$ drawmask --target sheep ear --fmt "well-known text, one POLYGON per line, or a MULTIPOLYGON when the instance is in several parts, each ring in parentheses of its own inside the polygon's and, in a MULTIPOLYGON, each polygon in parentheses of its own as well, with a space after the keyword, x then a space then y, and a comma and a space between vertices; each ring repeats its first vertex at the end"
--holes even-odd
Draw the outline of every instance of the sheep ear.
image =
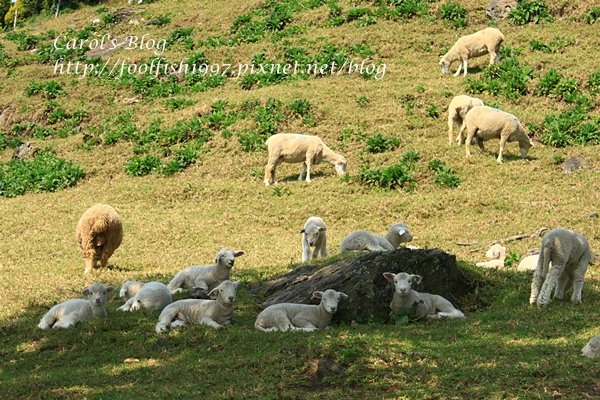
POLYGON ((395 275, 394 273, 388 272, 384 272, 383 275, 387 281, 393 282, 395 275))
POLYGON ((91 295, 91 290, 90 292, 89 288, 85 288, 82 292, 83 297, 84 296, 88 296, 91 295))
POLYGON ((338 292, 339 298, 344 300, 348 299, 348 295, 342 292, 338 292))
POLYGON ((218 286, 210 291, 208 295, 211 299, 215 299, 218 295, 218 286))
POLYGON ((299 232, 301 233, 305 233, 305 229, 304 228, 299 232))
POLYGON ((234 253, 234 257, 239 257, 245 254, 244 251, 239 250, 235 252, 234 253))
POLYGON ((415 284, 419 284, 421 282, 422 278, 422 276, 418 275, 412 275, 413 279, 413 281, 415 284))
POLYGON ((316 291, 312 293, 312 297, 314 298, 321 299, 323 294, 323 292, 321 291, 316 291))
POLYGON ((112 286, 107 286, 106 289, 107 293, 111 293, 114 289, 114 287, 112 286))
POLYGON ((401 228, 398 232, 399 236, 402 236, 405 232, 406 234, 406 230, 401 228))
POLYGON ((241 280, 236 280, 238 281, 234 281, 232 282, 236 288, 236 290, 239 286, 241 282, 239 281, 241 280))

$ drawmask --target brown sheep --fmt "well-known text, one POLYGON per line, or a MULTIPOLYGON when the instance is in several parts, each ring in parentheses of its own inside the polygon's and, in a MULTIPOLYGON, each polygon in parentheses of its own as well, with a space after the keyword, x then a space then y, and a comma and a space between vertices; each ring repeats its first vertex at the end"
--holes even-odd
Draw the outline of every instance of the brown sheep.
POLYGON ((85 274, 89 273, 96 266, 99 260, 101 267, 106 267, 108 260, 113 253, 120 245, 123 237, 123 229, 121 217, 113 207, 103 204, 97 204, 86 210, 78 222, 76 230, 76 236, 85 258, 85 274))

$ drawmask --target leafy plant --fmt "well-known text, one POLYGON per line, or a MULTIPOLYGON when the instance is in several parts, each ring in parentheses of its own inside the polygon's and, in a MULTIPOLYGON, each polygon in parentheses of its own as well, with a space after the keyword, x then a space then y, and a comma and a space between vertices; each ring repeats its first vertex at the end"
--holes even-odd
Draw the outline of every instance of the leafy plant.
POLYGON ((195 104, 195 101, 191 99, 181 98, 168 98, 165 102, 165 103, 167 107, 170 111, 175 111, 189 106, 195 104))
POLYGON ((599 71, 592 73, 589 77, 587 83, 587 88, 588 86, 590 92, 594 94, 596 94, 600 93, 600 71, 599 71))
POLYGON ((551 15, 548 7, 543 0, 519 0, 516 7, 512 9, 508 17, 508 21, 514 25, 525 25, 529 23, 533 23, 536 24, 544 22, 550 22, 555 19, 551 15))
POLYGON ((0 132, 0 150, 3 150, 7 148, 13 148, 13 149, 23 144, 23 141, 17 137, 9 135, 3 132, 0 132))
POLYGON ((543 122, 538 129, 540 136, 540 141, 545 144, 556 147, 563 147, 573 145, 600 144, 600 117, 596 116, 592 117, 586 113, 586 109, 581 106, 575 106, 570 109, 559 113, 545 116, 543 122))
POLYGON ((150 155, 141 156, 135 156, 128 161, 125 168, 126 168, 127 173, 133 176, 143 176, 159 170, 161 165, 161 161, 159 157, 154 156, 150 155))
POLYGON ((443 4, 442 4, 439 10, 440 17, 447 23, 451 26, 455 28, 461 28, 466 26, 467 11, 465 7, 457 2, 449 1, 443 4))
POLYGON ((435 105, 429 105, 426 110, 426 114, 427 116, 435 119, 439 118, 440 114, 440 113, 437 106, 435 105))
POLYGON ((600 20, 600 7, 590 7, 585 13, 583 16, 584 21, 588 23, 589 24, 594 24, 599 18, 600 20))
POLYGON ((509 251, 505 258, 504 262, 504 266, 510 268, 517 265, 521 257, 520 253, 513 251, 509 251))
POLYGON ((403 19, 408 19, 427 14, 429 10, 429 5, 425 1, 421 0, 391 0, 390 3, 391 5, 395 6, 395 11, 397 16, 403 19))
POLYGON ((370 101, 368 97, 364 95, 361 95, 356 98, 357 103, 362 107, 367 107, 370 101))
POLYGON ((460 177, 443 161, 438 159, 433 159, 428 165, 428 169, 429 169, 435 172, 435 177, 434 179, 436 184, 441 187, 447 187, 452 188, 460 186, 461 181, 460 177))
POLYGON ((406 152, 400 162, 384 168, 378 169, 373 169, 367 163, 362 166, 358 177, 361 182, 369 186, 387 189, 403 188, 408 191, 416 189, 416 181, 414 177, 414 171, 416 167, 416 162, 419 157, 417 152, 406 152))
POLYGON ((28 85, 23 94, 28 97, 34 95, 41 93, 43 98, 50 99, 54 99, 64 94, 65 92, 63 89, 61 84, 53 80, 47 81, 43 83, 33 80, 28 85))
POLYGON ((380 153, 392 150, 399 146, 400 142, 397 138, 387 137, 379 133, 367 138, 365 150, 370 153, 380 153))
POLYGON ((277 197, 288 196, 292 194, 291 190, 289 188, 280 186, 278 187, 274 187, 271 189, 271 193, 272 195, 277 197))

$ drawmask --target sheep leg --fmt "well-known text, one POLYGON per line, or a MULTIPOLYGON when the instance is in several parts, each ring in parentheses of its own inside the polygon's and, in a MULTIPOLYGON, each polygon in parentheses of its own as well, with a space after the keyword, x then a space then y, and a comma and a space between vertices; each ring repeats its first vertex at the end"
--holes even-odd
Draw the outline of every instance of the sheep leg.
POLYGON ((460 75, 461 69, 463 65, 462 60, 459 64, 457 71, 454 74, 454 76, 456 76, 460 75))
POLYGON ((328 255, 326 243, 326 236, 322 237, 322 242, 320 248, 320 254, 321 258, 326 258, 328 255))
POLYGON ((86 258, 85 263, 85 269, 84 273, 87 274, 89 274, 92 270, 94 265, 94 261, 93 258, 86 258))
POLYGON ((585 254, 585 255, 581 257, 576 268, 573 273, 573 291, 572 295, 571 300, 574 304, 581 304, 582 300, 582 292, 584 281, 584 276, 589 264, 591 260, 591 256, 589 254, 585 254))
POLYGON ((376 244, 371 243, 366 245, 366 249, 369 251, 375 252, 376 251, 389 251, 389 250, 377 244, 376 244))
POLYGON ((477 143, 481 151, 483 152, 485 151, 484 140, 480 137, 478 136, 476 137, 477 143))
POLYGON ((449 110, 448 113, 448 137, 449 145, 452 145, 453 129, 454 122, 456 117, 456 111, 454 110, 449 110))
POLYGON ((548 274, 542 286, 537 302, 538 307, 546 307, 549 303, 551 299, 551 295, 561 275, 564 270, 565 266, 564 264, 556 264, 555 266, 553 262, 553 268, 548 274))
POLYGON ((439 317, 456 318, 460 318, 464 317, 464 314, 453 306, 452 303, 443 297, 438 295, 433 298, 433 304, 434 310, 440 310, 436 313, 439 317))
POLYGON ((67 329, 72 327, 75 325, 75 321, 74 321, 69 318, 64 318, 60 320, 57 320, 55 324, 51 327, 54 329, 61 328, 67 329))
POLYGON ((208 317, 203 317, 200 322, 200 324, 207 325, 217 329, 223 328, 223 325, 219 324, 210 318, 208 317))
POLYGON ((296 331, 311 332, 317 330, 317 329, 312 323, 308 322, 306 322, 303 327, 299 327, 292 325, 291 324, 291 329, 292 331, 296 331))
POLYGON ((466 77, 467 73, 468 65, 468 61, 466 57, 463 61, 463 76, 466 77))
POLYGON ((471 157, 470 149, 470 145, 473 137, 475 136, 476 132, 477 129, 467 128, 467 135, 465 141, 465 149, 466 157, 471 157))
POLYGON ((493 50, 491 50, 489 54, 490 54, 490 61, 489 65, 490 65, 494 64, 495 60, 496 62, 498 58, 498 54, 493 50))
POLYGON ((303 253, 302 262, 305 262, 309 260, 310 256, 310 247, 307 241, 306 236, 307 235, 303 234, 303 253))
POLYGON ((122 311, 132 311, 132 308, 131 310, 134 300, 135 302, 135 296, 127 300, 127 302, 121 306, 117 308, 117 310, 122 311))
POLYGON ((107 265, 108 260, 109 256, 108 255, 103 253, 101 256, 100 261, 100 266, 101 268, 105 268, 107 265))
POLYGON ((52 312, 48 311, 42 318, 39 324, 38 325, 39 328, 44 330, 48 329, 53 326, 56 321, 52 312))
POLYGON ((168 326, 172 324, 173 320, 176 318, 179 313, 180 309, 176 306, 167 306, 161 313, 158 321, 156 325, 155 324, 155 329, 156 333, 160 333, 166 331, 168 326))
POLYGON ((464 144, 463 143, 464 137, 464 132, 466 129, 466 124, 464 120, 462 121, 461 127, 456 138, 456 142, 460 145, 464 144))
POLYGON ((307 166, 305 162, 303 162, 301 168, 300 174, 298 180, 299 181, 301 181, 305 179, 305 177, 307 170, 307 166))
POLYGON ((312 154, 307 154, 306 161, 305 160, 306 172, 306 181, 307 183, 311 182, 310 175, 311 164, 313 156, 312 154))
POLYGON ((557 300, 563 300, 564 296, 565 290, 570 279, 566 270, 565 270, 558 279, 555 291, 554 296, 557 300))
POLYGON ((503 153, 507 140, 509 136, 508 134, 504 134, 504 132, 501 132, 500 143, 498 156, 497 161, 498 163, 502 163, 503 162, 502 157, 503 153))
POLYGON ((531 287, 531 291, 529 303, 531 304, 535 304, 539 296, 540 289, 545 278, 547 273, 547 267, 550 261, 550 251, 542 247, 539 255, 538 262, 534 274, 532 281, 531 287))
POLYGON ((269 158, 267 165, 265 167, 264 176, 264 180, 265 186, 269 186, 271 181, 274 185, 276 182, 275 170, 279 163, 277 158, 269 158))

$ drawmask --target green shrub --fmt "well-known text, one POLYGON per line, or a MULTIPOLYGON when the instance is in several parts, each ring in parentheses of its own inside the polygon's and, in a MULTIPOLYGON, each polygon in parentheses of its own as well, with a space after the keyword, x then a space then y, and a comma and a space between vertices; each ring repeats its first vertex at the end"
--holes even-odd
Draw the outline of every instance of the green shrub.
POLYGON ((292 21, 292 10, 289 3, 283 2, 281 3, 275 2, 276 4, 274 8, 270 14, 266 18, 264 22, 265 28, 269 31, 279 31, 283 30, 288 23, 292 21))
POLYGON ((439 118, 440 114, 440 113, 437 106, 435 105, 431 105, 427 107, 426 112, 427 116, 435 119, 439 118))
POLYGON ((428 164, 428 168, 436 173, 434 179, 436 184, 441 187, 445 187, 452 188, 460 186, 461 181, 460 177, 443 161, 438 159, 434 159, 428 164))
POLYGON ((420 0, 391 0, 390 3, 391 5, 395 6, 395 11, 397 16, 403 19, 408 19, 427 14, 429 10, 429 6, 426 1, 420 0))
POLYGON ((30 82, 24 92, 24 95, 28 97, 34 95, 41 93, 44 98, 49 99, 54 99, 64 94, 65 92, 62 88, 61 84, 53 80, 47 81, 43 83, 34 80, 30 82))
POLYGON ((249 152, 258 151, 264 149, 266 138, 258 132, 249 130, 245 130, 238 133, 237 132, 237 136, 241 146, 244 151, 249 152))
POLYGON ((370 153, 380 153, 392 150, 399 146, 400 142, 397 138, 387 137, 381 134, 377 134, 367 138, 365 150, 370 153))
POLYGON ((467 10, 462 4, 456 3, 452 1, 449 1, 441 5, 439 12, 441 18, 447 23, 451 26, 455 28, 461 28, 466 26, 467 10))
POLYGON ((416 181, 414 177, 414 171, 416 167, 416 161, 420 158, 417 152, 407 152, 399 163, 380 169, 372 169, 368 164, 364 164, 361 168, 359 175, 359 180, 366 185, 373 187, 378 187, 386 189, 404 188, 406 190, 414 190, 416 186, 416 181))
POLYGON ((563 78, 563 75, 553 68, 550 70, 540 78, 538 85, 535 91, 536 94, 542 96, 549 96, 563 78))
POLYGON ((370 101, 368 97, 364 95, 361 95, 356 98, 357 103, 362 107, 367 107, 370 101))
POLYGON ((543 0, 518 0, 517 7, 513 8, 507 19, 511 23, 514 25, 525 25, 529 23, 533 23, 536 24, 544 22, 552 22, 554 19, 551 15, 548 7, 543 0))
POLYGON ((129 160, 126 165, 126 169, 127 173, 133 176, 143 176, 159 170, 161 166, 161 162, 160 158, 155 156, 149 155, 142 156, 144 157, 135 156, 129 160))
POLYGON ((547 44, 539 40, 535 39, 530 40, 530 49, 533 51, 537 51, 545 53, 562 53, 563 49, 575 43, 574 39, 556 36, 547 44))
POLYGON ((587 86, 590 92, 594 94, 596 94, 600 93, 600 71, 599 71, 592 73, 589 77, 587 82, 587 86))
POLYGON ((166 175, 172 175, 178 172, 182 171, 189 166, 195 163, 201 143, 190 142, 175 151, 172 160, 162 165, 161 171, 166 175))
POLYGON ((155 25, 161 27, 166 25, 170 23, 171 21, 171 16, 168 14, 162 14, 157 16, 149 21, 148 20, 148 25, 155 25))
POLYGON ((554 69, 552 69, 541 77, 535 92, 537 95, 550 96, 564 101, 571 104, 579 104, 587 107, 589 105, 590 101, 579 88, 579 82, 574 78, 567 78, 565 77, 554 69))
POLYGON ((512 251, 509 251, 505 258, 504 262, 504 266, 510 268, 517 265, 521 257, 520 253, 512 251))
POLYGON ((586 12, 583 17, 584 21, 588 23, 589 24, 594 24, 599 18, 600 20, 600 7, 590 7, 586 12))
POLYGON ((565 147, 571 145, 600 144, 600 117, 596 116, 592 117, 586 113, 586 109, 581 106, 575 106, 568 110, 555 114, 545 116, 543 122, 538 128, 540 140, 544 144, 556 147, 565 147))
POLYGON ((165 102, 165 103, 167 107, 170 111, 174 111, 193 105, 196 101, 191 99, 179 98, 168 98, 165 102))
POLYGON ((20 138, 13 136, 8 135, 4 132, 0 132, 0 150, 3 150, 7 148, 11 148, 13 149, 21 145, 23 142, 20 138))
POLYGON ((527 82, 533 77, 533 69, 526 65, 521 65, 516 58, 512 56, 508 56, 498 63, 486 67, 478 80, 469 78, 466 80, 467 90, 471 93, 481 93, 485 92, 496 96, 501 95, 508 99, 513 100, 528 93, 527 82))
POLYGON ((172 32, 165 38, 167 46, 171 46, 175 44, 181 44, 185 48, 189 50, 194 49, 194 42, 191 36, 193 32, 194 28, 192 27, 181 27, 176 29, 172 32))
POLYGON ((354 7, 349 10, 348 11, 346 15, 346 21, 349 22, 360 19, 361 17, 370 15, 372 11, 368 8, 362 7, 354 7))
POLYGON ((365 15, 358 20, 357 24, 361 27, 365 27, 376 24, 377 23, 377 19, 375 16, 371 15, 365 15))

